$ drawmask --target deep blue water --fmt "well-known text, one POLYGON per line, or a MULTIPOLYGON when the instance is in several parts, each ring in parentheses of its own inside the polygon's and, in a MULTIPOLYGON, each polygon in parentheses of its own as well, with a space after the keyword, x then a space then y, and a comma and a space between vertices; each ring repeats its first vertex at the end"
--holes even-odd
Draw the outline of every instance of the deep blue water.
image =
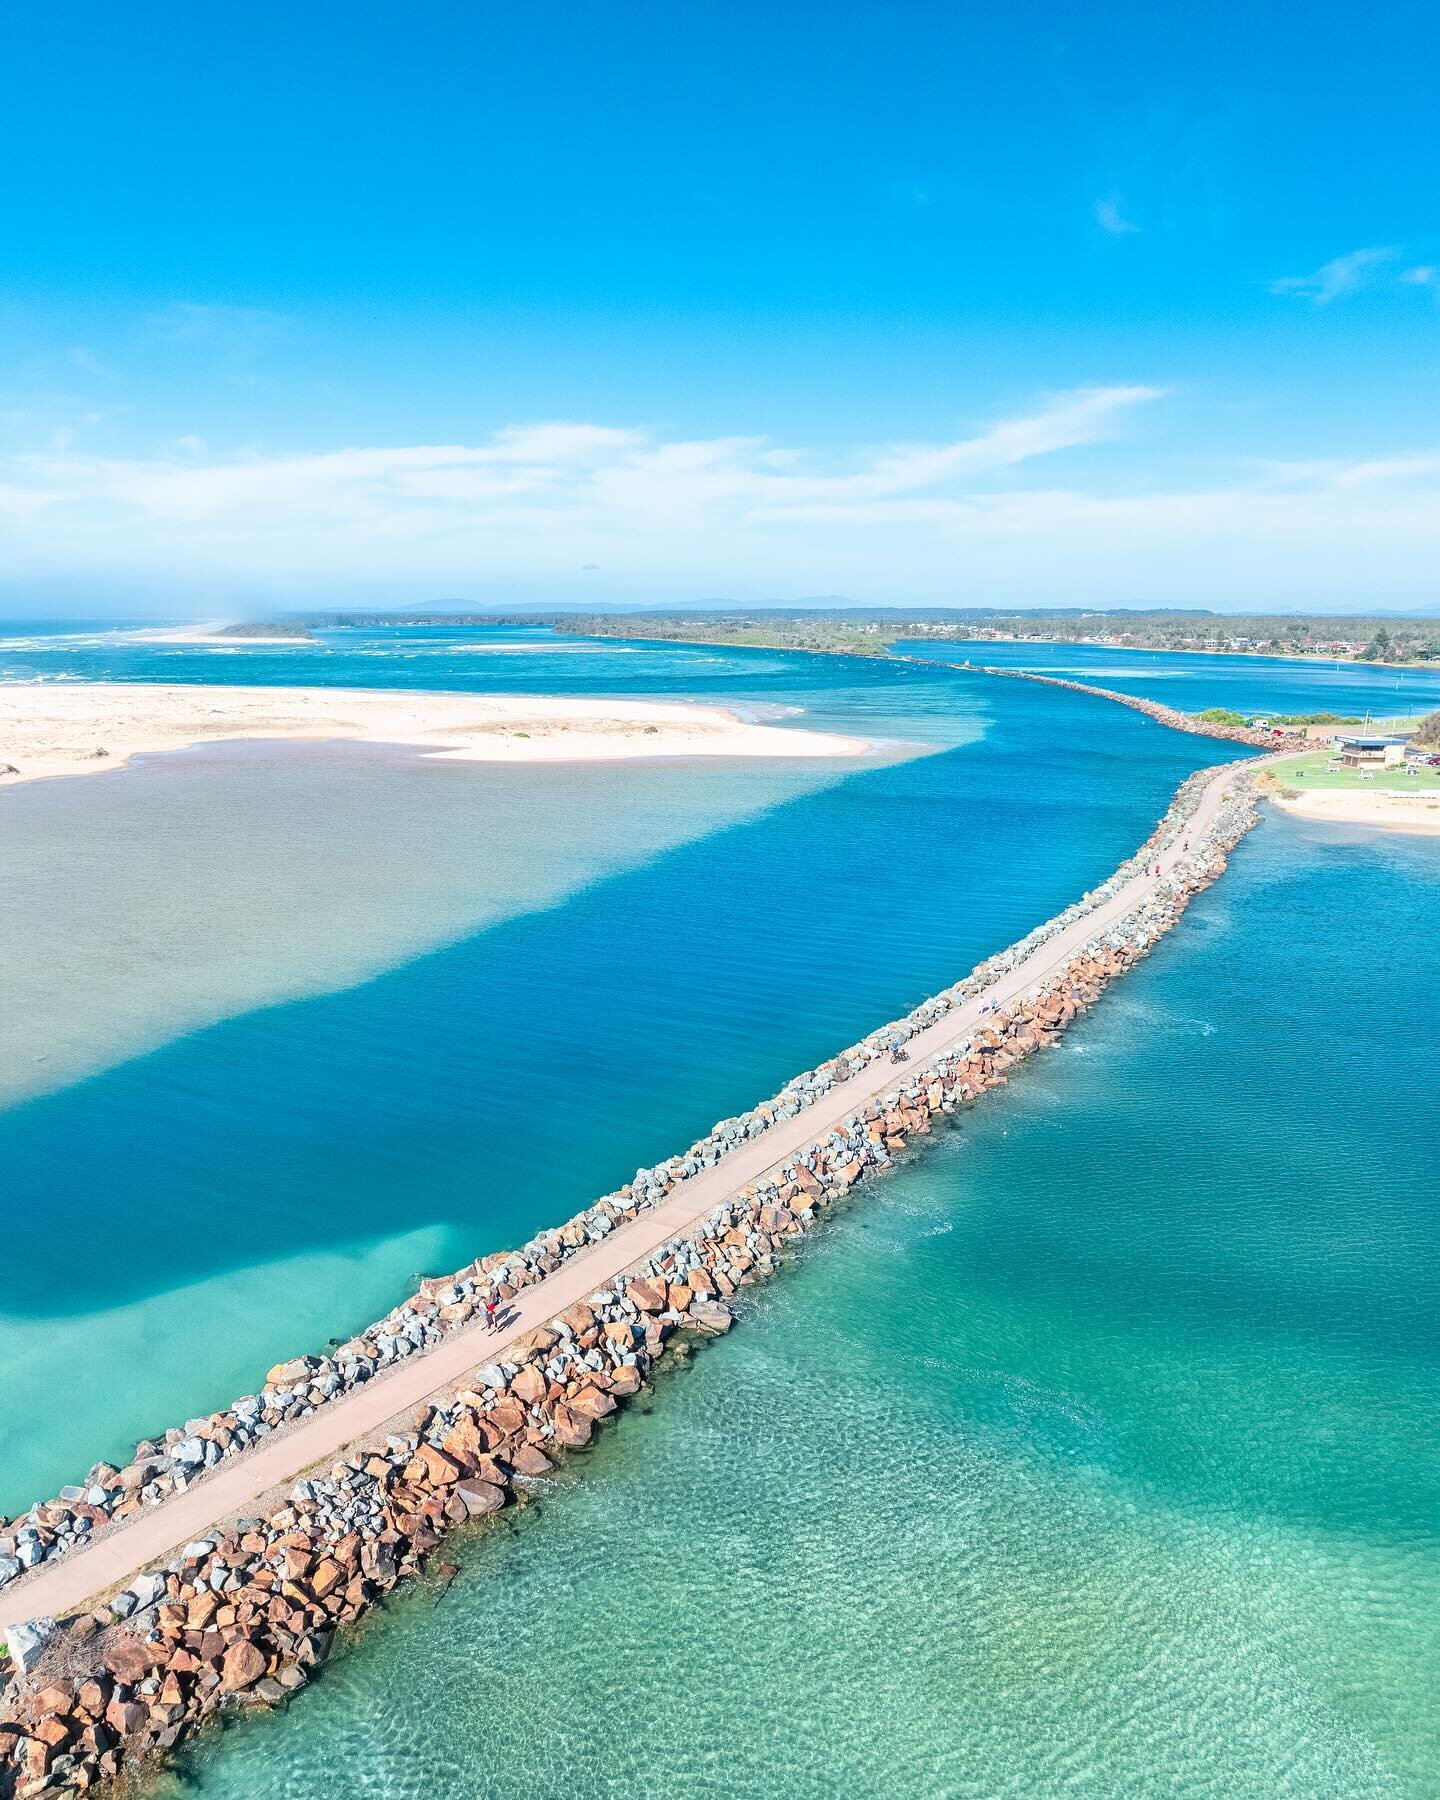
MULTIPOLYGON (((287 1716, 247 1724, 187 1762, 182 1780, 221 1797, 630 1794, 658 1783, 682 1794, 1428 1794, 1440 1763, 1436 1233, 1440 844, 1268 819, 1161 949, 1064 1042, 804 1250, 803 1265, 754 1299, 742 1329, 670 1380, 537 1505, 469 1548, 448 1599, 422 1592, 385 1615, 287 1716)), ((163 648, 92 634, 0 649, 0 676, 359 684, 655 694, 806 711, 796 721, 920 740, 935 751, 789 785, 772 770, 672 769, 666 808, 693 782, 696 834, 645 841, 648 813, 591 770, 559 809, 550 773, 506 771, 503 830, 545 843, 592 798, 625 854, 590 880, 337 993, 246 1011, 0 1115, 0 1187, 9 1202, 0 1299, 0 1507, 25 1502, 94 1457, 252 1383, 271 1360, 374 1317, 418 1266, 443 1267, 552 1221, 942 984, 1072 899, 1136 846, 1184 774, 1224 752, 1087 697, 914 666, 667 646, 496 649, 545 634, 374 633, 300 650, 163 648)), ((199 793, 239 822, 285 762, 223 755, 52 785, 79 868, 85 809, 125 805, 135 833, 191 816, 199 793)), ((1086 667, 1081 676, 1197 706, 1312 710, 1317 669, 1166 658, 1162 685, 1086 667), (1244 699, 1207 681, 1267 682, 1244 699)), ((116 955, 150 960, 161 984, 181 891, 163 914, 117 919, 116 955)), ((376 849, 317 802, 313 822, 341 866, 376 849)), ((417 793, 374 762, 375 831, 417 793)), ((277 937, 318 896, 275 880, 277 937)))
MULTIPOLYGON (((14 1351, 0 1369, 0 1443, 8 1446, 0 1507, 76 1475, 74 1458, 121 1453, 138 1435, 230 1399, 281 1354, 358 1329, 399 1296, 417 1263, 447 1268, 551 1224, 968 970, 1106 876, 1144 838, 1181 779, 1223 747, 1164 730, 1102 701, 1015 683, 1000 710, 984 677, 844 660, 735 654, 703 661, 729 672, 724 694, 805 706, 854 730, 877 720, 967 740, 953 750, 867 768, 436 951, 341 993, 246 1013, 0 1115, 0 1187, 17 1198, 0 1299, 14 1351), (117 1307, 147 1369, 121 1392, 103 1380, 117 1307), (390 1242, 395 1252, 349 1280, 303 1261, 390 1242), (38 1438, 30 1427, 40 1382, 63 1425, 38 1438)), ((536 654, 563 684, 589 680, 566 656, 536 654)), ((107 805, 104 783, 144 779, 142 771, 91 779, 95 805, 107 805)), ((695 764, 696 794, 717 774, 695 764)))

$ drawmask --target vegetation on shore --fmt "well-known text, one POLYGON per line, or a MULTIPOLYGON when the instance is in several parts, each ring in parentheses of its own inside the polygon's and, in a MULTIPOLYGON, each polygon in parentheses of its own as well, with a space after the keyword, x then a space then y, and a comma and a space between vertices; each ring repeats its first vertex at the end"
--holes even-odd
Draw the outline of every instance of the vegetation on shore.
POLYGON ((1293 798, 1306 791, 1329 790, 1362 792, 1378 790, 1401 793, 1432 793, 1440 791, 1440 771, 1399 767, 1374 769, 1364 772, 1354 768, 1330 768, 1333 758, 1329 749, 1300 755, 1275 764, 1264 775, 1264 779, 1277 785, 1286 797, 1293 798))
POLYGON ((1422 718, 1415 732, 1414 741, 1424 746, 1440 748, 1440 709, 1422 718))
POLYGON ((955 638, 973 641, 1053 642, 1219 654, 1273 654, 1406 665, 1440 662, 1440 622, 1297 616, 1235 616, 1201 612, 1056 611, 1003 613, 993 609, 816 609, 729 609, 697 613, 558 614, 547 620, 561 629, 594 635, 803 648, 843 649, 876 655, 889 642, 955 638))
MULTIPOLYGON (((1262 716, 1271 724, 1288 727, 1357 725, 1363 722, 1358 715, 1339 715, 1329 710, 1302 714, 1267 713, 1262 716)), ((1231 725, 1242 725, 1248 723, 1247 716, 1233 709, 1219 706, 1206 709, 1195 716, 1204 722, 1231 725)))
POLYGON ((1440 620, 1310 615, 1235 615, 1196 610, 1069 609, 1008 611, 991 608, 873 608, 820 604, 800 608, 720 606, 695 611, 543 612, 402 611, 311 614, 285 620, 227 627, 229 636, 308 635, 314 629, 544 625, 581 635, 776 649, 818 650, 875 656, 892 643, 946 639, 1088 644, 1107 647, 1240 655, 1268 654, 1402 666, 1440 664, 1440 620))
POLYGON ((289 638, 304 641, 312 641, 312 630, 303 622, 292 620, 274 621, 237 623, 218 627, 215 632, 216 636, 240 638, 289 638))

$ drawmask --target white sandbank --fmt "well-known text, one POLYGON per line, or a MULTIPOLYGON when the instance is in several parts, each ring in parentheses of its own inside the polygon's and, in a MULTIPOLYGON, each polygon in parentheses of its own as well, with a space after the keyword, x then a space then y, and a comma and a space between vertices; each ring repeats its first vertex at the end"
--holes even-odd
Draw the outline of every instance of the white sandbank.
POLYGON ((194 625, 175 628, 142 628, 118 634, 129 641, 185 645, 220 645, 228 647, 263 646, 315 647, 314 637, 289 634, 234 633, 217 624, 209 625, 194 625))
POLYGON ((1268 785, 1267 796, 1278 808, 1303 818, 1341 824, 1362 825, 1422 835, 1440 835, 1440 793, 1434 791, 1406 793, 1382 789, 1366 792, 1319 788, 1291 798, 1268 785))
POLYGON ((0 766, 10 765, 3 784, 112 769, 138 754, 172 751, 200 743, 244 739, 348 740, 414 745, 439 758, 509 763, 589 762, 662 757, 812 758, 861 756, 874 748, 870 741, 820 732, 750 723, 721 708, 644 700, 343 689, 111 683, 19 683, 0 683, 0 766))

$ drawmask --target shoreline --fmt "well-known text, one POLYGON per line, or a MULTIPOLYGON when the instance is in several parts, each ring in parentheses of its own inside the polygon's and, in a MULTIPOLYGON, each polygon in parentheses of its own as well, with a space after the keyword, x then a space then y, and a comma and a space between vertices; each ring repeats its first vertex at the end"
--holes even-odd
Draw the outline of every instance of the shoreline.
POLYGON ((517 763, 601 762, 676 757, 860 758, 881 749, 877 742, 806 729, 753 723, 722 707, 648 700, 479 694, 454 691, 106 682, 14 682, 0 682, 0 786, 14 787, 28 781, 104 772, 125 766, 132 757, 242 740, 352 741, 413 746, 435 760, 517 763))
MULTIPOLYGON (((958 638, 953 641, 965 643, 999 643, 1049 645, 1059 648, 1084 647, 1123 654, 1152 655, 1204 655, 1230 660, 1282 660, 1322 666, 1334 665, 1336 673, 1349 667, 1404 671, 1428 671, 1440 678, 1440 662, 1420 660, 1392 663, 1356 657, 1339 657, 1295 651, 1237 651, 1191 647, 1126 645, 1110 644, 1098 639, 1024 638, 997 634, 988 638, 958 638)), ((917 640, 938 642, 949 641, 937 638, 917 640)), ((897 643, 918 641, 913 639, 896 639, 897 643)))
POLYGON ((140 627, 121 632, 120 636, 130 642, 188 645, 242 645, 315 647, 318 641, 309 633, 253 633, 229 631, 217 624, 171 627, 140 627))
POLYGON ((1268 775, 1262 778, 1262 793, 1268 802, 1285 813, 1314 823, 1355 826, 1417 836, 1440 836, 1440 793, 1399 793, 1383 789, 1370 793, 1319 789, 1297 794, 1283 790, 1278 776, 1268 775))
POLYGON ((731 1295, 780 1267, 783 1250, 868 1174, 885 1172, 911 1136, 1005 1082, 1008 1067, 1055 1037, 1178 922, 1191 898, 1223 873, 1228 852, 1257 820, 1249 759, 1190 776, 1142 848, 1093 891, 955 984, 744 1114, 516 1252, 499 1252, 440 1279, 335 1353, 276 1364, 259 1393, 138 1449, 131 1470, 95 1466, 86 1483, 0 1531, 0 1551, 23 1541, 34 1564, 0 1582, 0 1616, 21 1670, 10 1697, 9 1759, 30 1778, 104 1780, 173 1745, 220 1710, 282 1703, 327 1655, 331 1638, 400 1581, 415 1577, 448 1529, 500 1510, 650 1380, 674 1332, 718 1335, 732 1326, 731 1295), (506 1308, 506 1335, 489 1337, 476 1317, 487 1294, 506 1308), (159 1572, 124 1579, 167 1551, 173 1559, 159 1572), (895 1069, 888 1048, 908 1042, 911 1066, 895 1069), (56 1625, 102 1593, 110 1603, 56 1625))

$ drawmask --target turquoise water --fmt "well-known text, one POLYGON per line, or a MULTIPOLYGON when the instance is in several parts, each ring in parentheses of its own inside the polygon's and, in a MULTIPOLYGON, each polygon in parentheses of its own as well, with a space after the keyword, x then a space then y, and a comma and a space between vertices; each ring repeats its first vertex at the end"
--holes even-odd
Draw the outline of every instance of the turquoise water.
MULTIPOLYGON (((803 1265, 751 1300, 746 1321, 489 1540, 464 1548, 459 1583, 397 1603, 286 1717, 253 1722, 196 1751, 178 1779, 218 1796, 630 1793, 660 1783, 682 1793, 1429 1794, 1440 1759, 1436 1229, 1440 845, 1269 818, 1156 955, 1064 1042, 803 1251, 803 1265)), ((35 934, 5 952, 106 1066, 0 1113, 7 1256, 0 1260, 0 1508, 21 1505, 143 1433, 230 1398, 278 1356, 347 1332, 390 1306, 410 1280, 548 1224, 942 984, 1083 892, 1141 839, 1183 775, 1225 751, 1082 695, 907 665, 437 630, 334 637, 313 650, 165 648, 93 631, 0 644, 0 676, 397 685, 686 696, 926 747, 862 763, 492 771, 383 752, 220 750, 0 795, 7 931, 43 915, 65 946, 91 883, 136 1001, 191 993, 210 960, 251 987, 202 997, 215 1016, 144 1013, 155 1047, 132 1054, 103 959, 60 955, 35 934), (216 896, 240 878, 260 928, 218 930, 216 896), (262 1005, 300 949, 320 990, 262 1005)), ((1244 706, 1310 710, 1317 670, 1281 662, 1244 706)), ((1164 698, 1209 705, 1212 658, 1198 662, 1164 698)))
POLYGON ((1312 659, 1161 652, 1088 645, 1013 643, 957 639, 952 642, 905 643, 898 646, 908 654, 964 660, 1082 680, 1191 711, 1220 705, 1251 715, 1269 712, 1296 714, 1327 711, 1362 718, 1368 710, 1378 717, 1423 713, 1440 708, 1440 668, 1393 669, 1312 659))
POLYGON ((190 1754, 171 1787, 224 1800, 356 1796, 710 1794, 1430 1795, 1440 1766, 1440 1436, 1440 1169, 1432 1102, 1440 1074, 1433 999, 1440 988, 1440 843, 1336 834, 1271 815, 1161 948, 1064 1041, 804 1248, 799 1265, 747 1302, 743 1327, 670 1378, 533 1507, 457 1552, 463 1573, 443 1599, 424 1591, 391 1608, 288 1714, 245 1723, 190 1754))
MULTIPOLYGON (((338 992, 242 1012, 0 1114, 0 1188, 16 1198, 0 1280, 0 1507, 17 1508, 157 1429, 248 1391, 276 1358, 351 1333, 388 1309, 418 1273, 445 1269, 555 1222, 964 972, 1101 879, 1143 839, 1179 781, 1217 749, 1097 700, 1019 684, 1002 692, 981 677, 844 660, 706 653, 684 683, 764 705, 802 705, 855 731, 883 722, 952 749, 815 776, 746 765, 564 772, 363 761, 367 805, 352 815, 312 797, 299 807, 336 869, 373 863, 379 822, 401 809, 484 806, 474 859, 485 876, 500 846, 525 865, 586 811, 625 855, 543 906, 535 904, 338 992), (657 779, 675 808, 705 815, 687 843, 662 823, 657 779), (34 1430, 36 1393, 47 1395, 45 1432, 34 1430)), ((270 757, 169 758, 129 771, 12 791, 30 821, 33 879, 65 887, 93 838, 80 809, 108 818, 127 794, 132 841, 149 856, 157 818, 189 817, 202 794, 229 825, 256 814, 249 782, 279 796, 287 765, 270 757)), ((548 662, 557 685, 588 680, 589 652, 448 652, 488 678, 497 663, 548 662)), ((173 918, 144 912, 123 921, 124 941, 162 987, 173 918)), ((260 914, 279 941, 324 897, 324 882, 260 914)), ((375 682, 390 664, 345 650, 345 668, 368 667, 375 682)), ((646 679, 661 683, 675 653, 662 646, 646 679)), ((343 910, 320 915, 334 934, 352 929, 343 910)), ((8 908, 24 918, 23 881, 8 908)))

